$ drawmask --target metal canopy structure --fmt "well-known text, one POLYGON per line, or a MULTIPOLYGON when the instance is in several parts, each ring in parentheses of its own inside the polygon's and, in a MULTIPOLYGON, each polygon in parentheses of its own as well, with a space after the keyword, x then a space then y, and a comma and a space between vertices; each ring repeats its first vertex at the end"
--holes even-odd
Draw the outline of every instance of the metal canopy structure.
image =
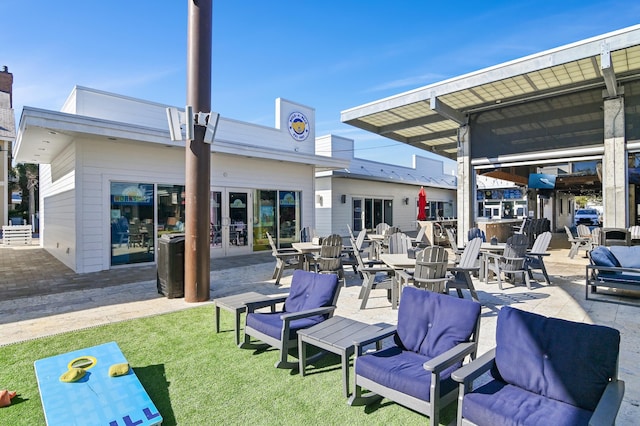
MULTIPOLYGON (((597 146, 603 143, 603 99, 625 95, 625 109, 640 110, 640 25, 623 29, 426 86, 341 112, 341 121, 391 139, 453 159, 458 156, 458 132, 461 126, 469 125, 471 129, 471 157, 474 165, 492 167, 527 158, 525 153, 593 146, 595 154, 602 154, 597 146)), ((627 120, 627 139, 640 139, 640 123, 627 120)), ((567 156, 567 152, 558 152, 555 157, 567 156)))

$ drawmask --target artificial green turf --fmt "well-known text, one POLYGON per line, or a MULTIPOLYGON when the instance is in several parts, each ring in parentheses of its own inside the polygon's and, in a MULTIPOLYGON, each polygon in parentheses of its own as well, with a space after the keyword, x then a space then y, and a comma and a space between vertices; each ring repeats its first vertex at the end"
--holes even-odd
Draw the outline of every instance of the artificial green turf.
MULTIPOLYGON (((39 359, 112 341, 116 341, 164 419, 163 425, 317 425, 428 424, 428 418, 387 400, 367 407, 349 407, 342 395, 340 358, 330 354, 309 367, 304 378, 295 371, 273 368, 279 356, 275 350, 240 349, 234 344, 232 315, 223 311, 221 315, 221 334, 214 333, 213 306, 207 305, 178 312, 116 323, 0 347, 0 389, 16 390, 19 394, 9 407, 0 408, 0 425, 45 425, 33 364, 39 359)), ((441 411, 441 423, 447 424, 455 418, 455 404, 441 411)))

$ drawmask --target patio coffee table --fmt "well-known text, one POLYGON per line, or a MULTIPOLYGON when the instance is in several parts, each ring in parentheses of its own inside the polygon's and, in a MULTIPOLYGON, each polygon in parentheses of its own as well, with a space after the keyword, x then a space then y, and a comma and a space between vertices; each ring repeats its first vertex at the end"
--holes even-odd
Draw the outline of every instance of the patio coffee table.
POLYGON ((138 426, 149 425, 160 425, 163 419, 138 379, 131 367, 126 375, 111 378, 108 373, 110 365, 128 362, 115 342, 104 344, 38 360, 34 364, 42 403, 47 425, 96 425, 115 426, 134 425, 138 426), (80 380, 70 383, 59 381, 60 376, 68 370, 71 364, 80 358, 85 359, 94 364, 86 367, 86 373, 80 380))
POLYGON ((317 347, 341 356, 342 364, 343 386, 343 393, 345 397, 349 397, 349 362, 350 358, 354 353, 354 341, 362 337, 368 336, 382 329, 381 327, 338 316, 335 316, 329 319, 309 328, 298 331, 299 367, 301 376, 305 376, 306 362, 306 344, 311 344, 317 347))
MULTIPOLYGON (((248 292, 220 298, 213 299, 215 310, 214 312, 216 333, 219 333, 220 329, 220 308, 221 308, 233 313, 235 318, 235 339, 236 345, 240 345, 240 315, 246 311, 246 304, 249 303, 263 300, 268 297, 268 296, 254 292, 248 292)), ((272 312, 276 308, 272 305, 272 312)))

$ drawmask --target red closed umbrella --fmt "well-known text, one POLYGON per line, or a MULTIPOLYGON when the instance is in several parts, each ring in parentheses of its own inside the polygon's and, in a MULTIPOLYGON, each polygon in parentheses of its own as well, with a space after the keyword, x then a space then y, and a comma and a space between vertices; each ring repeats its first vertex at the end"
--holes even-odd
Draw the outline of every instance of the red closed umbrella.
POLYGON ((426 215, 427 197, 423 186, 421 188, 418 194, 418 209, 417 220, 422 221, 426 220, 427 216, 426 215))

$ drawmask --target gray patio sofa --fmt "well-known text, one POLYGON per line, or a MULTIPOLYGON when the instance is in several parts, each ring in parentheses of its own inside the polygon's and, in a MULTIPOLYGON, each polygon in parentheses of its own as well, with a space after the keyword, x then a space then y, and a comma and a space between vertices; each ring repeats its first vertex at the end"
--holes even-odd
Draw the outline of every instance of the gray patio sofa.
POLYGON ((613 246, 609 247, 599 246, 589 252, 588 256, 590 260, 590 264, 586 266, 586 275, 585 298, 589 300, 589 290, 593 293, 597 293, 597 287, 605 287, 640 291, 640 246, 613 246))

